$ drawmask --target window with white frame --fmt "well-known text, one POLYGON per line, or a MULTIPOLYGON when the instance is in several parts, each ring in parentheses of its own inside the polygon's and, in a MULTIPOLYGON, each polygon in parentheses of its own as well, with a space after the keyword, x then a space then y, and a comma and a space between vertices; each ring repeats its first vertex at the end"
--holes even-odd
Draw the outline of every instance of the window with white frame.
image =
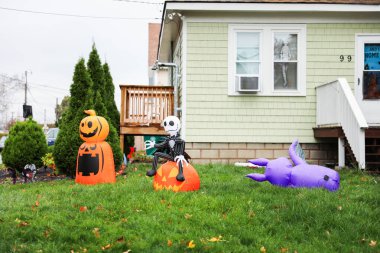
POLYGON ((265 24, 247 25, 229 25, 229 82, 228 95, 289 96, 306 96, 306 86, 305 82, 306 68, 305 62, 306 54, 306 29, 304 25, 295 24, 293 25, 279 25, 265 24))

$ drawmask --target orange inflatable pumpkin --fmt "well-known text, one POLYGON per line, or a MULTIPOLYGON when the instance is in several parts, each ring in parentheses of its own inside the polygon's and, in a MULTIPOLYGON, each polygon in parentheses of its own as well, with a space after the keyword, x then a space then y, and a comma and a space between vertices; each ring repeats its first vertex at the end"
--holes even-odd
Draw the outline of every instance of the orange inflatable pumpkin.
POLYGON ((96 112, 93 110, 86 110, 85 113, 89 115, 82 120, 79 127, 81 139, 85 141, 86 142, 93 142, 104 141, 107 137, 109 133, 109 125, 105 118, 98 116, 96 116, 96 112))
POLYGON ((199 190, 200 186, 200 180, 198 174, 194 168, 189 164, 188 165, 184 164, 183 170, 185 181, 182 182, 175 180, 179 170, 176 162, 169 161, 165 163, 158 169, 153 181, 153 186, 155 190, 171 190, 175 192, 184 191, 194 191, 199 190))
POLYGON ((108 143, 104 141, 109 133, 109 126, 107 122, 103 117, 97 116, 94 110, 88 110, 84 112, 90 115, 82 120, 79 128, 80 132, 80 136, 85 142, 80 146, 78 151, 75 182, 82 184, 112 183, 116 182, 116 175, 114 165, 113 154, 112 149, 108 143))

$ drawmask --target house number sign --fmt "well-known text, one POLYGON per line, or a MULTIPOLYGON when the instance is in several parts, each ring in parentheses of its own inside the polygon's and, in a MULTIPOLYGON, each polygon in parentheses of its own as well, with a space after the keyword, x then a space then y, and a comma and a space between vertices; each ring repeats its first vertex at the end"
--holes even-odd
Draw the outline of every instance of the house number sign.
MULTIPOLYGON (((345 56, 344 55, 340 55, 339 59, 340 57, 340 62, 346 61, 345 60, 345 56)), ((346 57, 348 62, 351 62, 352 58, 352 56, 351 55, 347 55, 346 57)))

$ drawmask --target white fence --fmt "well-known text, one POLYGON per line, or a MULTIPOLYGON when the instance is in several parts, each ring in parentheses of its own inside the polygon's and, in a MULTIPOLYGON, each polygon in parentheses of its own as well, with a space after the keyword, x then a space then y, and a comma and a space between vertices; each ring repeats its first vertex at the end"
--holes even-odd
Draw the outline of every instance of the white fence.
POLYGON ((339 78, 339 80, 316 87, 317 103, 317 117, 316 121, 318 127, 341 126, 358 163, 360 168, 365 169, 365 129, 369 127, 350 88, 345 78, 339 78))

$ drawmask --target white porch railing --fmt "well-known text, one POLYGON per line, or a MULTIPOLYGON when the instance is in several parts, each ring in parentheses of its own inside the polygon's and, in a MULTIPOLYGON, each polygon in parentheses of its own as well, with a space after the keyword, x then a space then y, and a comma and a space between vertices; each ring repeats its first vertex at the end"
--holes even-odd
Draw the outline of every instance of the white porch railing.
POLYGON ((345 78, 339 78, 339 80, 316 87, 317 105, 317 115, 316 122, 318 127, 341 126, 343 130, 357 161, 360 168, 365 169, 365 130, 368 126, 363 114, 345 78))

